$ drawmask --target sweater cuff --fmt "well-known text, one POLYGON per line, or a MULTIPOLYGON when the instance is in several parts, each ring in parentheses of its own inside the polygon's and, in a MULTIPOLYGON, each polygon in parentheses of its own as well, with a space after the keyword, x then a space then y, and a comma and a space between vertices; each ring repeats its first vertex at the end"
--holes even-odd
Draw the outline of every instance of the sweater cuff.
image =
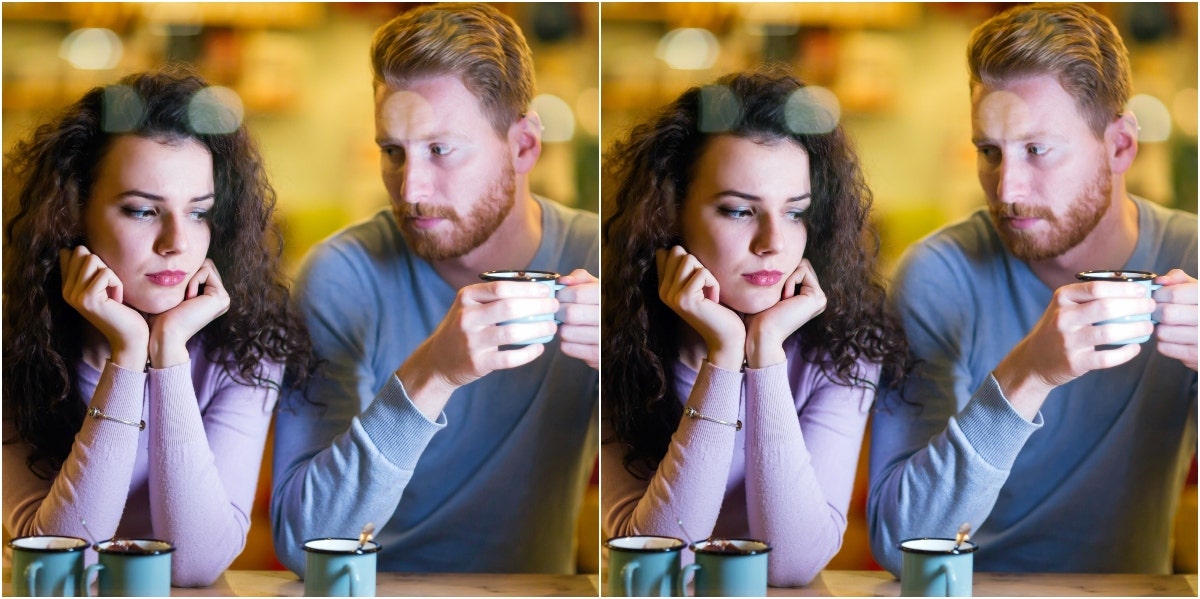
POLYGON ((418 460, 433 436, 447 425, 445 413, 439 413, 437 421, 430 421, 412 402, 397 376, 393 372, 370 406, 358 416, 361 427, 379 451, 397 467, 408 470, 414 469, 418 460))
POLYGON ((89 407, 94 407, 112 417, 135 422, 142 418, 147 376, 145 372, 136 371, 124 368, 107 360, 93 395, 93 404, 89 407), (108 401, 116 398, 136 398, 136 401, 108 401))
POLYGON ((1015 410, 1004 396, 994 376, 989 374, 964 408, 952 419, 974 451, 990 464, 998 469, 1009 471, 1029 437, 1044 425, 1040 410, 1032 422, 1027 421, 1015 410))

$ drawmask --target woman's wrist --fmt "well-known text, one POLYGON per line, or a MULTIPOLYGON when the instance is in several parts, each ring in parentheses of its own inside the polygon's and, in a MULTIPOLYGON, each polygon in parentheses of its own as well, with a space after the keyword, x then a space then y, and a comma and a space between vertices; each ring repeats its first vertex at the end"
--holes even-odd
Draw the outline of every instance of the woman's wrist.
POLYGON ((144 371, 147 363, 148 354, 146 344, 139 345, 111 345, 111 354, 110 358, 111 362, 125 369, 139 372, 144 371))
POLYGON ((766 339, 756 331, 747 336, 746 345, 746 363, 749 368, 759 369, 778 364, 786 361, 786 353, 783 348, 783 340, 766 339))
POLYGON ((173 339, 166 335, 160 333, 151 335, 148 347, 148 353, 150 366, 157 369, 162 369, 181 364, 190 360, 190 355, 187 350, 185 341, 173 339))
POLYGON ((719 341, 707 343, 708 351, 707 361, 712 364, 721 368, 728 370, 736 371, 741 369, 744 363, 745 358, 744 347, 744 340, 741 340, 737 343, 728 343, 718 340, 719 341))

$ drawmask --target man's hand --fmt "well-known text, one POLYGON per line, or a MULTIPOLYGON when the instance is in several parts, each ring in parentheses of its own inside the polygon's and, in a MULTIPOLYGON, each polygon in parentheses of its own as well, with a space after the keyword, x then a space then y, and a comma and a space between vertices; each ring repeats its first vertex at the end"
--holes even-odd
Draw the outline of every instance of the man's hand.
POLYGON ((1096 346, 1107 345, 1150 334, 1154 327, 1149 320, 1095 326, 1095 322, 1153 312, 1155 301, 1145 296, 1147 288, 1136 283, 1101 281, 1065 285, 1056 290, 1049 306, 1028 335, 1002 360, 993 373, 1010 405, 1031 422, 1051 390, 1093 370, 1110 368, 1127 362, 1139 353, 1141 345, 1131 343, 1112 350, 1099 350, 1096 346))
POLYGON ((1193 371, 1197 371, 1197 279, 1192 278, 1179 269, 1173 269, 1165 275, 1156 278, 1154 282, 1164 286, 1153 294, 1157 304, 1153 319, 1160 323, 1156 328, 1157 350, 1165 356, 1177 359, 1193 371))
POLYGON ((462 287, 446 315, 430 337, 423 342, 396 372, 411 400, 429 418, 434 419, 441 412, 453 391, 496 370, 509 369, 529 363, 544 352, 543 344, 529 344, 516 349, 501 350, 500 346, 525 342, 556 333, 557 324, 552 320, 494 326, 501 322, 531 316, 557 312, 560 303, 551 296, 551 288, 538 283, 506 281, 494 281, 462 287))
POLYGON ((599 324, 600 320, 599 303, 600 294, 599 280, 583 269, 577 269, 557 281, 567 287, 558 291, 557 298, 560 303, 559 313, 562 324, 559 329, 561 343, 560 347, 563 353, 581 360, 594 369, 599 369, 600 349, 599 324))

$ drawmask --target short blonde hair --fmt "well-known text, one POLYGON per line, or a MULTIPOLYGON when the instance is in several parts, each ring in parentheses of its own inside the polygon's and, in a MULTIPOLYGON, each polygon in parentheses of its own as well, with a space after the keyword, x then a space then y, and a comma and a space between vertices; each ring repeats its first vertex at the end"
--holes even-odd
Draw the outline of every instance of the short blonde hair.
POLYGON ((1020 5, 998 14, 976 28, 971 34, 967 54, 972 89, 981 84, 995 88, 1012 79, 1048 74, 1055 76, 1064 90, 1075 98, 1076 106, 1097 137, 1102 137, 1105 129, 1123 111, 1131 92, 1131 71, 1127 50, 1119 33, 1111 21, 1086 4, 1046 4, 1020 5))
POLYGON ((531 51, 522 32, 513 19, 487 4, 439 4, 419 7, 398 16, 376 30, 371 49, 374 84, 402 89, 409 82, 422 78, 449 74, 457 76, 477 98, 496 131, 503 137, 510 126, 526 112, 534 94, 534 71, 531 51))

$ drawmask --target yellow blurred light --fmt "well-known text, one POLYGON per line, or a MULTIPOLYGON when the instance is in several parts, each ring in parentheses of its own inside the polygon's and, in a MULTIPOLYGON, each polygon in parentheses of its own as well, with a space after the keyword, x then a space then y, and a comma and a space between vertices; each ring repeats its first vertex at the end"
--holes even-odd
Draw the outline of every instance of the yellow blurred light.
POLYGON ((82 28, 74 31, 67 35, 60 47, 59 55, 70 63, 74 68, 82 70, 104 70, 111 69, 117 66, 123 53, 123 46, 119 37, 112 30, 100 28, 82 28))
POLYGON ((563 142, 570 141, 574 135, 575 117, 569 105, 559 97, 551 94, 540 94, 533 99, 531 107, 541 118, 543 128, 542 135, 542 142, 563 142))
POLYGON ((1170 135, 1172 124, 1170 114, 1164 103, 1155 97, 1147 94, 1139 94, 1130 99, 1128 106, 1136 115, 1139 127, 1138 142, 1159 142, 1167 140, 1170 135))
POLYGON ((578 122, 582 129, 592 136, 598 135, 600 128, 600 96, 599 89, 594 87, 583 90, 578 97, 575 104, 575 110, 578 122))
POLYGON ((1192 137, 1197 136, 1198 128, 1198 93, 1196 88, 1185 88, 1176 93, 1172 101, 1172 114, 1177 127, 1185 134, 1192 137))
POLYGON ((719 54, 719 45, 715 36, 706 29, 698 28, 683 28, 670 31, 661 38, 656 49, 656 56, 668 64, 671 68, 679 70, 704 70, 712 67, 719 54))

